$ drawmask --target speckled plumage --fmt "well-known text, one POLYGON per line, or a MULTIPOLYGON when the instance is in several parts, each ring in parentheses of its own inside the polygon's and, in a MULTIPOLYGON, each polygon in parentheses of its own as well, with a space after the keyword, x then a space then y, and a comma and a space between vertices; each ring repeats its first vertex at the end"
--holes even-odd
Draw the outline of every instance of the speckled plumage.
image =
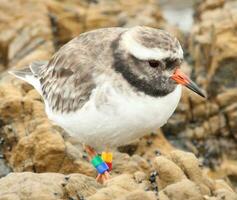
POLYGON ((96 148, 102 148, 108 145, 115 147, 126 143, 162 126, 174 111, 181 95, 181 90, 174 81, 170 79, 170 74, 173 73, 175 67, 182 61, 183 55, 182 49, 177 40, 166 32, 161 30, 145 27, 135 27, 133 28, 112 28, 100 29, 82 34, 69 42, 65 45, 47 62, 38 62, 32 63, 27 69, 12 71, 13 74, 33 85, 43 97, 45 103, 46 111, 50 119, 69 132, 69 134, 77 137, 84 143, 88 144, 96 148), (154 68, 152 62, 159 62, 159 66, 154 68))
POLYGON ((177 50, 179 50, 180 45, 178 40, 174 37, 173 37, 167 32, 163 30, 156 31, 158 30, 156 29, 145 29, 141 27, 134 35, 135 40, 139 41, 141 44, 142 45, 147 48, 160 48, 169 51, 173 51, 171 52, 176 53, 177 50))
POLYGON ((93 31, 88 33, 82 34, 65 45, 55 54, 48 64, 44 66, 38 75, 40 82, 42 85, 42 90, 44 98, 48 101, 53 110, 64 112, 74 111, 82 107, 89 98, 91 92, 95 87, 95 81, 93 77, 92 70, 98 75, 103 73, 101 68, 108 67, 112 67, 104 61, 101 64, 98 56, 102 50, 109 52, 110 44, 111 40, 117 37, 120 32, 125 30, 118 28, 115 29, 111 29, 106 32, 102 29, 98 31, 93 31))

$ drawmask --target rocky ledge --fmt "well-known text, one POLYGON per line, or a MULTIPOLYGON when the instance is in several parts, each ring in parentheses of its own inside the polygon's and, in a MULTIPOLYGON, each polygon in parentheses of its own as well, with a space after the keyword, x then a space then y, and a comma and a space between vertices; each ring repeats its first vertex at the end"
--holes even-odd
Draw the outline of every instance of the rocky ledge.
MULTIPOLYGON (((24 199, 39 200, 37 199, 52 200, 64 199, 71 200, 81 200, 85 199, 90 200, 110 200, 114 199, 121 200, 137 200, 141 199, 154 200, 158 199, 161 200, 209 200, 236 200, 237 196, 229 186, 224 181, 220 180, 214 181, 208 178, 201 169, 198 161, 193 154, 175 150, 165 156, 161 155, 155 157, 146 165, 152 165, 153 171, 148 175, 144 172, 139 170, 131 173, 125 173, 118 175, 112 172, 111 179, 104 185, 98 184, 94 178, 78 173, 65 175, 58 173, 41 173, 39 174, 30 172, 18 173, 11 173, 0 180, 0 200, 9 200, 24 199)), ((126 159, 120 159, 120 162, 132 168, 133 166, 130 161, 127 163, 126 159)), ((132 164, 139 165, 138 161, 132 164)), ((115 173, 117 167, 115 165, 115 173)))

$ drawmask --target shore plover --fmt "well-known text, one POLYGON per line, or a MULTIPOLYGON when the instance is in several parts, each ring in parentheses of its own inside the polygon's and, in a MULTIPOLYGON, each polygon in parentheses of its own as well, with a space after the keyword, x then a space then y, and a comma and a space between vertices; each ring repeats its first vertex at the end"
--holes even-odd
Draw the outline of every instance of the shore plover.
POLYGON ((26 81, 33 86, 41 95, 44 101, 46 112, 49 118, 64 129, 72 136, 76 137, 84 144, 93 164, 99 173, 97 180, 102 181, 108 178, 108 166, 112 161, 112 157, 111 153, 103 153, 102 158, 106 161, 108 165, 96 154, 95 150, 101 150, 114 148, 121 145, 124 145, 152 131, 156 131, 160 127, 165 124, 176 108, 181 96, 181 85, 185 86, 202 96, 204 96, 196 84, 180 71, 180 66, 183 60, 183 51, 177 39, 166 32, 162 30, 141 26, 130 28, 108 28, 100 29, 84 33, 73 39, 59 49, 49 61, 34 62, 26 68, 11 71, 15 76, 26 81))

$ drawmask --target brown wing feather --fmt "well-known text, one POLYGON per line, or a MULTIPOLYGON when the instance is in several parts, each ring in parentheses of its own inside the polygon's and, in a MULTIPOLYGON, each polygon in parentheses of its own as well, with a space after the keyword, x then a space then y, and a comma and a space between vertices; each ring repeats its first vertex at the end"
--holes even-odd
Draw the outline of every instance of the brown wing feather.
POLYGON ((89 98, 92 91, 95 87, 95 83, 92 74, 94 72, 98 72, 95 74, 103 73, 103 69, 110 66, 112 59, 110 54, 111 48, 111 41, 115 39, 119 34, 125 30, 121 28, 109 28, 105 29, 100 29, 82 34, 65 45, 56 53, 46 66, 42 68, 39 75, 39 79, 41 83, 43 96, 48 102, 50 107, 55 111, 66 112, 74 111, 82 107, 89 98))
POLYGON ((82 50, 87 48, 81 44, 75 45, 77 44, 71 42, 59 50, 53 57, 45 68, 41 71, 40 76, 40 81, 42 86, 42 90, 43 96, 46 99, 53 110, 63 112, 67 112, 74 111, 83 106, 87 100, 88 100, 92 90, 95 86, 92 76, 91 71, 94 67, 87 64, 85 57, 85 52, 82 50), (78 45, 81 47, 78 49, 78 45))

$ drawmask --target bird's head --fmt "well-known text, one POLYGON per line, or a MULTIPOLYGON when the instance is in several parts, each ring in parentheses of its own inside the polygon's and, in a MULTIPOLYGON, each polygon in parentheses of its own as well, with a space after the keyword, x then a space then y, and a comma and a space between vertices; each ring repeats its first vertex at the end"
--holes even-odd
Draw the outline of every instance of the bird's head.
POLYGON ((114 63, 113 65, 116 70, 121 73, 128 82, 139 90, 151 96, 165 96, 174 90, 178 84, 182 84, 200 95, 204 97, 204 95, 194 82, 189 79, 185 74, 180 71, 180 67, 183 61, 183 50, 178 40, 165 31, 148 27, 138 26, 133 28, 129 29, 120 36, 119 40, 115 41, 112 46, 113 51, 114 63))

